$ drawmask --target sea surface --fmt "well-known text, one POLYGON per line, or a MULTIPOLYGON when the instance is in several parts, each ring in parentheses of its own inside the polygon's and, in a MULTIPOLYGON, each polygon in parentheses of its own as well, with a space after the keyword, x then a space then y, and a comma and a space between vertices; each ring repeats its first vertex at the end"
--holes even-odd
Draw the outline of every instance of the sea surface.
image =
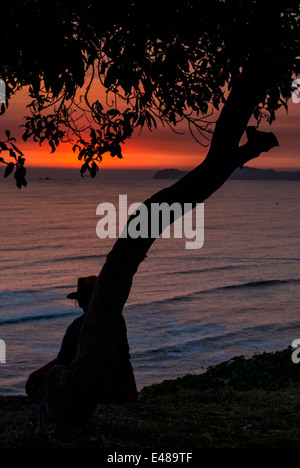
MULTIPOLYGON (((187 374, 203 372, 207 367, 241 354, 251 356, 255 353, 286 348, 295 339, 300 339, 300 181, 233 181, 228 182, 204 204, 204 244, 201 249, 189 250, 185 248, 186 239, 162 238, 157 239, 136 275, 129 299, 124 310, 132 361, 138 388, 187 374)), ((15 187, 12 179, 1 179, 0 188, 1 201, 0 338, 5 342, 6 362, 0 364, 0 395, 23 394, 28 374, 54 358, 58 352, 66 328, 81 312, 73 301, 66 298, 67 294, 76 289, 77 277, 98 274, 115 239, 99 239, 96 234, 96 225, 100 218, 95 214, 98 203, 109 202, 118 208, 119 194, 127 194, 128 203, 141 202, 160 189, 169 185, 174 181, 152 179, 153 172, 124 172, 120 174, 102 171, 96 179, 81 178, 79 174, 62 171, 49 178, 28 177, 28 188, 19 190, 15 187)))

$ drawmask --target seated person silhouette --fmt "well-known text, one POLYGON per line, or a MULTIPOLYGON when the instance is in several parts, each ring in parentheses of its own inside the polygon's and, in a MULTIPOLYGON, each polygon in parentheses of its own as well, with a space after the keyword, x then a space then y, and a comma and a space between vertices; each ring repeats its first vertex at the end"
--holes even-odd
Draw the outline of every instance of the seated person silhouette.
POLYGON ((83 310, 84 314, 76 318, 69 326, 66 331, 62 342, 61 347, 56 359, 56 364, 65 365, 69 365, 76 353, 77 347, 77 343, 80 330, 84 319, 84 315, 87 312, 89 303, 92 295, 93 289, 95 285, 97 280, 97 276, 91 276, 83 278, 78 278, 77 287, 77 291, 71 293, 67 295, 67 299, 73 299, 77 301, 79 307, 83 310))
MULTIPOLYGON (((77 287, 77 291, 68 294, 67 298, 76 300, 80 308, 83 310, 84 314, 76 318, 68 327, 63 338, 60 350, 56 358, 44 366, 31 373, 28 378, 25 387, 26 394, 31 399, 36 399, 42 390, 44 383, 51 368, 57 365, 68 366, 76 355, 78 339, 82 324, 84 320, 84 315, 87 311, 94 287, 97 281, 97 276, 92 275, 87 277, 78 278, 77 287)), ((125 347, 120 345, 121 357, 119 370, 115 380, 115 384, 111 384, 108 388, 104 389, 99 397, 99 403, 119 403, 133 401, 137 401, 138 395, 135 380, 130 360, 128 344, 125 342, 125 347)))

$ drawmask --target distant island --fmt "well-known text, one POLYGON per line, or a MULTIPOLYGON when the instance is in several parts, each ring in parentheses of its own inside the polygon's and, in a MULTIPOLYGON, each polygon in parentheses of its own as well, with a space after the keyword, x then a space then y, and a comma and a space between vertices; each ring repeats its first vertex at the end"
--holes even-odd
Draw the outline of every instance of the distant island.
MULTIPOLYGON (((300 171, 277 171, 270 169, 261 169, 244 166, 242 169, 239 168, 235 170, 229 179, 232 180, 287 180, 291 181, 300 180, 300 171)), ((189 171, 183 171, 176 169, 164 169, 159 171, 152 177, 155 179, 179 179, 186 175, 189 171)))

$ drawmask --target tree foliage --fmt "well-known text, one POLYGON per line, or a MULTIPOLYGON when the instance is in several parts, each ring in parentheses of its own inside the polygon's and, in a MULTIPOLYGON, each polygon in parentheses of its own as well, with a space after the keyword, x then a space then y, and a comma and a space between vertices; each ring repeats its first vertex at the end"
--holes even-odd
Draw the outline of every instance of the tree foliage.
MULTIPOLYGON (((13 94, 25 87, 31 99, 24 126, 23 140, 32 139, 40 144, 47 142, 52 153, 64 141, 70 142, 74 152, 83 163, 81 173, 88 171, 94 177, 105 152, 122 159, 122 146, 135 130, 145 126, 152 130, 160 122, 175 129, 180 121, 188 126, 195 138, 204 144, 209 141, 212 130, 213 115, 226 100, 227 93, 241 74, 251 63, 255 63, 258 77, 261 65, 267 63, 270 69, 266 99, 260 103, 254 113, 258 123, 265 117, 271 124, 279 107, 286 106, 291 93, 291 77, 298 76, 300 68, 299 45, 300 8, 298 1, 284 0, 280 3, 269 0, 212 0, 205 2, 197 0, 168 0, 161 2, 155 0, 148 4, 140 0, 124 0, 118 3, 89 0, 13 0, 2 5, 2 24, 0 35, 2 48, 0 76, 7 84, 7 102, 0 107, 3 115, 13 94), (98 80, 106 92, 98 96, 92 91, 98 80)), ((13 147, 8 149, 11 157, 16 150, 18 158, 14 160, 20 186, 25 185, 23 156, 19 150, 13 147)), ((2 145, 0 151, 8 151, 2 145)), ((2 164, 8 162, 1 157, 2 164)))

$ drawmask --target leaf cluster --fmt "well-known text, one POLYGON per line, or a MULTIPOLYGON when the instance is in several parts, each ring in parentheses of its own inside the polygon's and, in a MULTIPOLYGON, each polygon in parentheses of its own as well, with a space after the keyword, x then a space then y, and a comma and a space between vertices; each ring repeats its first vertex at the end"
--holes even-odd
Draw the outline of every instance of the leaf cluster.
POLYGON ((7 103, 2 105, 1 112, 4 113, 11 96, 21 88, 28 87, 32 100, 28 108, 23 139, 32 138, 40 144, 47 140, 53 153, 61 141, 69 141, 80 159, 84 159, 84 168, 94 175, 96 170, 94 163, 100 162, 106 151, 112 156, 122 157, 122 145, 135 129, 156 129, 158 121, 176 131, 179 123, 183 123, 197 140, 204 144, 210 140, 213 121, 208 118, 224 104, 228 92, 251 62, 256 64, 258 82, 261 78, 262 67, 269 69, 266 98, 253 113, 259 123, 263 117, 272 123, 279 108, 286 105, 291 93, 291 79, 300 73, 299 45, 300 39, 300 5, 296 0, 284 0, 280 3, 269 0, 212 0, 208 2, 173 0, 162 2, 155 0, 146 5, 142 0, 125 0, 116 7, 114 3, 105 3, 94 0, 12 0, 2 6, 3 22, 0 35, 3 52, 1 57, 0 78, 7 83, 7 103), (103 97, 92 95, 93 86, 99 80, 104 90, 103 97), (113 105, 107 103, 112 95, 113 105))
POLYGON ((9 162, 1 156, 0 159, 0 163, 7 165, 4 172, 4 179, 14 172, 14 176, 16 184, 16 186, 20 189, 27 186, 27 182, 25 178, 26 175, 25 160, 24 156, 22 152, 15 144, 16 139, 10 136, 10 131, 7 129, 5 133, 7 138, 5 141, 0 141, 0 153, 4 153, 9 156, 15 160, 9 162))

